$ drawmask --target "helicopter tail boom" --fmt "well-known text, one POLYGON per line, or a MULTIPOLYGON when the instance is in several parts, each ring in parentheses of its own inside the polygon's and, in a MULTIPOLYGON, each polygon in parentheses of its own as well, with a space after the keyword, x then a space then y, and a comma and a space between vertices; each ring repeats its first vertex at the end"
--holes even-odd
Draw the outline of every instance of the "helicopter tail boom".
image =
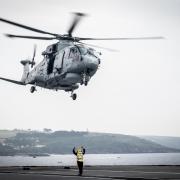
POLYGON ((6 78, 2 77, 0 77, 1 80, 7 81, 15 84, 22 85, 26 85, 25 82, 26 79, 29 72, 29 66, 32 62, 28 60, 25 60, 21 61, 21 63, 24 67, 24 71, 22 76, 21 81, 18 81, 6 78))
POLYGON ((22 60, 21 63, 24 67, 23 74, 21 80, 21 82, 25 83, 27 77, 29 72, 29 65, 33 63, 32 62, 28 60, 22 60))

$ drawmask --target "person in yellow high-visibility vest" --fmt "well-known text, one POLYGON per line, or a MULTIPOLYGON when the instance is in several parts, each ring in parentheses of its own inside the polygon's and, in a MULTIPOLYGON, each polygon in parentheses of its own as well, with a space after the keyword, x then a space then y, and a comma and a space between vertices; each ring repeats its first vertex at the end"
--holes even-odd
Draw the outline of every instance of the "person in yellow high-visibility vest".
POLYGON ((79 147, 78 146, 77 151, 75 147, 73 148, 73 152, 77 157, 77 163, 79 171, 79 175, 82 176, 83 170, 83 156, 85 153, 85 147, 84 149, 82 145, 81 147, 79 147))

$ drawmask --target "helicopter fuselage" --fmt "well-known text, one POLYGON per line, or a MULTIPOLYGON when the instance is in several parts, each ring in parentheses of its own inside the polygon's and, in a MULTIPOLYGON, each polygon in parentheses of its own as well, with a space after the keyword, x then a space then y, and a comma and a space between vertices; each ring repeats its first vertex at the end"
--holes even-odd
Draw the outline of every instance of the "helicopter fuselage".
POLYGON ((46 48, 46 49, 42 54, 44 57, 43 61, 42 61, 31 71, 27 73, 27 76, 24 81, 25 84, 31 84, 45 88, 50 89, 59 90, 72 91, 78 88, 78 83, 87 85, 87 84, 90 79, 96 72, 100 63, 100 59, 99 59, 98 54, 94 49, 83 46, 79 44, 75 44, 71 42, 65 41, 61 41, 51 45, 46 48))

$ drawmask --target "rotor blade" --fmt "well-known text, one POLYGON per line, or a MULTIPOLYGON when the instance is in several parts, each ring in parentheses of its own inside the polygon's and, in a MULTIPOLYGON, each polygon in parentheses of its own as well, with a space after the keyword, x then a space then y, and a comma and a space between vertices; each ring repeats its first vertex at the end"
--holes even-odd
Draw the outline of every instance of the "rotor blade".
POLYGON ((10 34, 6 34, 4 35, 10 38, 21 38, 32 39, 45 40, 53 40, 57 38, 53 37, 44 37, 32 36, 28 36, 14 35, 10 34))
POLYGON ((37 46, 35 43, 34 48, 33 55, 31 65, 31 67, 32 69, 35 64, 35 58, 37 46))
POLYGON ((83 13, 76 12, 75 14, 74 12, 75 16, 70 27, 69 27, 68 31, 67 31, 69 36, 72 36, 72 33, 77 25, 81 18, 82 17, 86 15, 83 13))
POLYGON ((55 36, 57 36, 57 34, 52 33, 41 30, 34 28, 21 24, 11 21, 1 18, 0 17, 0 21, 10 24, 16 26, 26 29, 39 33, 47 34, 55 36))
POLYGON ((34 61, 34 60, 36 53, 37 46, 38 45, 34 44, 34 48, 32 61, 34 61))
POLYGON ((79 42, 78 43, 89 46, 102 49, 107 50, 113 52, 119 52, 119 50, 108 48, 100 46, 90 44, 79 42))
POLYGON ((31 67, 32 69, 35 64, 35 58, 37 46, 35 43, 34 48, 33 55, 31 63, 31 67))
POLYGON ((24 82, 14 80, 1 77, 0 78, 0 79, 6 81, 16 84, 21 85, 25 85, 25 83, 22 83, 24 82))
POLYGON ((164 39, 164 37, 158 36, 156 37, 134 37, 130 38, 132 37, 126 38, 81 38, 77 37, 77 39, 82 40, 149 40, 160 39, 164 39))

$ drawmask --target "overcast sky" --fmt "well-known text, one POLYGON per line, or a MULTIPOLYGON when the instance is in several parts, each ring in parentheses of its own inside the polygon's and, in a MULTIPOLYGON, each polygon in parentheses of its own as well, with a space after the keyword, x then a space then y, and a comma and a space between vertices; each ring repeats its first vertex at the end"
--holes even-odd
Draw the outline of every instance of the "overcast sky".
MULTIPOLYGON (((62 34, 66 33, 71 21, 72 16, 71 12, 83 12, 89 14, 81 21, 74 34, 75 36, 86 37, 128 37, 151 36, 164 36, 166 40, 112 41, 94 41, 90 43, 93 44, 120 50, 119 52, 111 52, 100 50, 103 53, 100 68, 87 87, 81 86, 76 92, 79 96, 75 102, 70 98, 70 94, 60 91, 56 92, 39 88, 34 94, 29 93, 30 86, 23 87, 0 80, 0 129, 12 129, 16 128, 25 129, 36 129, 51 128, 54 130, 77 130, 116 133, 138 135, 161 135, 180 136, 180 0, 87 0, 33 0, 29 1, 19 0, 0 0, 0 17, 5 18, 40 29, 56 33, 62 34)), ((57 41, 42 41, 22 39, 9 39, 3 36, 4 33, 9 33, 25 35, 39 35, 39 34, 0 22, 0 76, 17 80, 21 80, 22 70, 22 65, 18 62, 23 59, 32 57, 33 46, 36 42, 38 48, 37 51, 36 61, 39 62, 42 60, 41 52, 45 50, 46 46, 57 41)))

